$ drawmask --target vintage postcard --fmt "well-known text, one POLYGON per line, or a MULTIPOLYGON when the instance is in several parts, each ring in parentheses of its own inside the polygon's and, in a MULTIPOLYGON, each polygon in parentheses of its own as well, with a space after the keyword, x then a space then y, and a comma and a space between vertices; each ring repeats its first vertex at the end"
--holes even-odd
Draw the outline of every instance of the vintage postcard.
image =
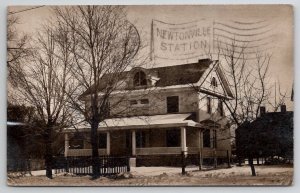
POLYGON ((7 183, 11 186, 255 186, 290 186, 293 182, 293 128, 294 79, 293 74, 293 7, 288 5, 132 5, 30 6, 8 6, 7 11, 7 66, 8 70, 7 91, 8 98, 7 113, 7 183))

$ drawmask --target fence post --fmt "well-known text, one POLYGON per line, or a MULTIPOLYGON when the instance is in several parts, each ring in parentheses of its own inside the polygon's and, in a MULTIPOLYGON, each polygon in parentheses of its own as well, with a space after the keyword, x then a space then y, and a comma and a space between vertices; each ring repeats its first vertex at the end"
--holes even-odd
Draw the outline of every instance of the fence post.
POLYGON ((181 155, 182 159, 182 175, 185 175, 186 173, 185 169, 186 165, 186 155, 185 151, 182 151, 181 155))
POLYGON ((217 153, 215 148, 214 151, 214 168, 217 168, 217 153))
POLYGON ((230 161, 229 150, 227 150, 227 160, 228 168, 231 168, 230 161))
POLYGON ((69 168, 68 157, 65 157, 65 171, 69 173, 69 168))
POLYGON ((27 162, 27 172, 31 175, 32 175, 31 172, 31 159, 28 159, 27 162))
POLYGON ((199 170, 201 171, 202 170, 203 158, 202 151, 202 147, 199 152, 199 170))
POLYGON ((127 171, 128 172, 130 172, 130 164, 129 159, 131 158, 127 157, 126 159, 127 171))

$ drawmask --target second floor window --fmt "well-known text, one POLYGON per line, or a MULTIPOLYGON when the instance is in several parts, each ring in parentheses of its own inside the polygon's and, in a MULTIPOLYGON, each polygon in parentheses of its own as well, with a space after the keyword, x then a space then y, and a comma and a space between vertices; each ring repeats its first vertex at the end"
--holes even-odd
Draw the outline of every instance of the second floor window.
POLYGON ((167 113, 174 113, 179 112, 179 97, 177 96, 169 96, 171 97, 167 97, 167 113))
POLYGON ((134 76, 134 86, 146 86, 147 84, 146 74, 142 71, 138 71, 134 76))
POLYGON ((101 108, 102 108, 101 112, 102 110, 102 114, 104 118, 108 118, 110 115, 110 104, 107 100, 105 103, 106 104, 103 104, 101 108))
POLYGON ((220 116, 224 116, 223 102, 220 100, 219 99, 218 106, 218 111, 220 115, 220 116))
POLYGON ((134 105, 141 106, 148 105, 149 103, 149 99, 143 99, 139 100, 130 100, 129 102, 131 106, 136 106, 134 105))
POLYGON ((209 97, 207 97, 207 113, 211 114, 212 110, 211 102, 211 98, 209 97))
POLYGON ((149 104, 149 99, 142 99, 140 100, 141 104, 149 104))
POLYGON ((130 105, 137 105, 138 104, 137 100, 130 100, 130 105))

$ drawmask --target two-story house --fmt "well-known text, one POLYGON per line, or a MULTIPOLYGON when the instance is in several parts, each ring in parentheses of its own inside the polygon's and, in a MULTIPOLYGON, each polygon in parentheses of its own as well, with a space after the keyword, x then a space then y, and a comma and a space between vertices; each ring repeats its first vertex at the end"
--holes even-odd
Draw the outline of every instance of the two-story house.
MULTIPOLYGON (((109 104, 115 107, 110 109, 110 117, 101 123, 98 129, 99 133, 99 155, 106 155, 131 156, 133 161, 138 166, 143 165, 147 166, 152 165, 179 165, 181 161, 180 156, 182 152, 197 160, 209 158, 222 159, 231 154, 230 136, 230 132, 224 112, 222 100, 229 100, 233 97, 227 81, 218 61, 213 61, 209 59, 203 59, 195 63, 146 69, 140 67, 124 72, 122 84, 116 90, 110 94, 109 104)), ((70 129, 65 129, 65 156, 87 156, 91 155, 91 146, 89 142, 89 130, 88 126, 82 125, 77 131, 70 129)), ((83 98, 89 95, 89 91, 87 91, 80 97, 88 103, 89 97, 83 98)))

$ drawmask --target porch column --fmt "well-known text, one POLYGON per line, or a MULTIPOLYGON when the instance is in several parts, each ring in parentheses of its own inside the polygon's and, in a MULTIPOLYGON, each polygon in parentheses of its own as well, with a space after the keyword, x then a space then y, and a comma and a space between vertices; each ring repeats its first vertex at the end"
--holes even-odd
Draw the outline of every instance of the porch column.
POLYGON ((110 133, 108 130, 106 137, 106 152, 109 157, 110 154, 110 133))
POLYGON ((132 132, 132 156, 136 156, 136 133, 134 129, 132 132))
POLYGON ((186 155, 187 152, 186 141, 186 128, 185 127, 181 127, 181 149, 183 153, 184 151, 186 155))
POLYGON ((184 127, 179 128, 181 129, 181 148, 182 164, 182 175, 185 175, 186 173, 185 169, 186 165, 187 150, 186 143, 186 128, 184 127))
POLYGON ((203 130, 201 128, 200 133, 200 148, 203 149, 203 130))
POLYGON ((69 140, 68 133, 65 133, 65 147, 64 156, 67 157, 69 148, 69 140))
POLYGON ((200 130, 199 128, 197 133, 199 134, 197 135, 198 137, 199 142, 198 140, 199 155, 199 170, 202 170, 203 160, 202 150, 203 144, 203 140, 201 128, 200 130))

